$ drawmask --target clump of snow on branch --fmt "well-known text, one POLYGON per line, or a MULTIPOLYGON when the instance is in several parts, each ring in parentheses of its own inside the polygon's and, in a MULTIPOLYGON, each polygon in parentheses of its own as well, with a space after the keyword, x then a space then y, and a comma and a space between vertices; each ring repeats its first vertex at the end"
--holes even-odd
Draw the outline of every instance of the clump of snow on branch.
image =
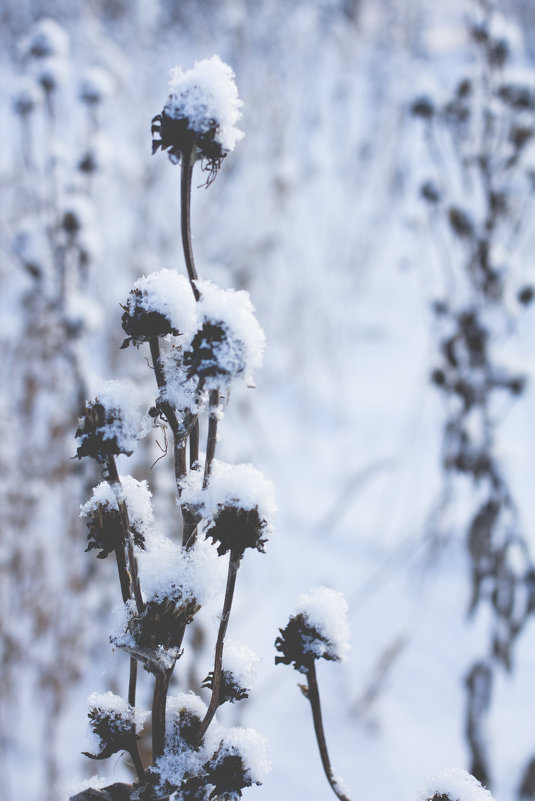
POLYGON ((186 551, 178 544, 163 536, 154 536, 145 552, 139 554, 139 572, 144 597, 158 603, 168 598, 180 599, 181 602, 196 601, 201 607, 223 588, 224 578, 224 568, 213 547, 204 540, 197 541, 193 547, 186 551))
POLYGON ((274 491, 273 485, 252 465, 243 463, 235 465, 214 459, 207 487, 202 490, 202 470, 192 470, 184 480, 182 485, 181 502, 200 510, 203 517, 208 520, 213 520, 222 508, 231 506, 245 510, 257 509, 260 517, 267 522, 266 533, 271 533, 272 527, 270 523, 276 510, 274 491))
POLYGON ((184 72, 179 65, 170 72, 169 97, 164 107, 164 111, 170 118, 178 120, 183 119, 188 120, 188 127, 197 134, 206 134, 215 128, 214 139, 225 152, 230 152, 243 137, 243 132, 237 128, 237 123, 241 116, 242 103, 239 98, 232 68, 224 62, 216 54, 211 58, 196 62, 193 68, 184 72))
POLYGON ((300 597, 297 604, 296 613, 302 615, 308 625, 319 633, 322 638, 310 642, 308 647, 316 656, 320 657, 328 653, 331 659, 342 660, 346 657, 350 647, 350 629, 348 621, 348 605, 342 593, 325 587, 317 587, 300 597))
POLYGON ((429 779, 418 795, 418 801, 428 801, 436 796, 445 796, 453 801, 494 801, 492 794, 472 775, 463 769, 450 768, 441 770, 429 779))

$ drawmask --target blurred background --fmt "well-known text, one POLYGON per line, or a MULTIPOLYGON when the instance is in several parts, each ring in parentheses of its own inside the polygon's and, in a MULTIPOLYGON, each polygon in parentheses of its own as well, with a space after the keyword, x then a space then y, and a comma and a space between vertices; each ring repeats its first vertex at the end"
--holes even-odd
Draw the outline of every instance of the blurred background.
MULTIPOLYGON (((300 594, 319 584, 343 591, 349 603, 353 648, 347 663, 320 666, 325 723, 333 763, 354 798, 413 800, 428 776, 441 767, 467 767, 491 785, 497 799, 535 798, 535 710, 534 545, 535 400, 529 379, 534 366, 533 249, 535 7, 530 0, 509 0, 495 7, 469 0, 430 3, 426 0, 110 0, 89 2, 4 0, 0 9, 0 118, 4 134, 0 157, 0 469, 0 660, 0 799, 57 800, 94 772, 120 781, 131 774, 124 758, 93 764, 84 757, 89 692, 125 692, 129 659, 109 646, 112 610, 121 601, 113 565, 84 552, 87 533, 77 514, 99 477, 94 466, 74 460, 76 420, 97 379, 129 377, 150 405, 155 391, 143 350, 122 350, 121 306, 136 278, 167 266, 184 271, 179 235, 179 171, 161 154, 151 157, 150 122, 166 101, 169 69, 217 54, 235 70, 246 137, 225 161, 214 185, 193 189, 193 243, 200 276, 250 293, 269 344, 255 390, 236 392, 228 405, 218 447, 219 458, 251 462, 275 482, 278 506, 277 532, 266 553, 243 562, 229 635, 252 646, 263 659, 252 697, 221 715, 228 724, 252 726, 269 737, 273 769, 264 786, 249 790, 250 797, 328 799, 307 705, 291 669, 274 665, 274 640, 300 594)), ((158 429, 120 469, 150 482, 162 531, 176 529, 170 456, 158 462, 158 429)), ((175 690, 197 689, 210 668, 216 610, 203 610, 196 619, 175 674, 175 690)), ((139 697, 150 706, 148 676, 139 697)))

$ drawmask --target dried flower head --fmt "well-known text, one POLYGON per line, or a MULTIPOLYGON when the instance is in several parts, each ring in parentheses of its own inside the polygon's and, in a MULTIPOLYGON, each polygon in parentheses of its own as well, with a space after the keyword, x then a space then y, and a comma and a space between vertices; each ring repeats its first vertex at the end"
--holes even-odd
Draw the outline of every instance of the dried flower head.
POLYGON ((204 160, 213 180, 223 160, 244 134, 235 126, 241 115, 241 103, 239 99, 232 69, 216 55, 209 59, 196 62, 194 68, 184 73, 179 66, 172 70, 169 86, 169 97, 162 111, 152 120, 152 152, 167 151, 171 162, 178 163, 184 154, 193 148, 196 158, 204 160))
POLYGON ((315 660, 323 658, 329 661, 342 661, 349 649, 349 625, 347 621, 347 603, 342 593, 323 587, 317 587, 299 599, 296 615, 291 616, 286 627, 280 630, 280 636, 276 639, 275 646, 281 655, 275 657, 275 663, 291 665, 300 672, 307 672, 315 660))
POLYGON ((136 442, 144 433, 142 420, 135 405, 135 397, 129 384, 111 381, 103 385, 94 401, 87 401, 83 415, 80 420, 75 436, 81 441, 77 451, 78 458, 89 456, 103 463, 108 456, 122 454, 131 455, 136 442))
POLYGON ((246 366, 243 343, 232 334, 224 323, 218 322, 206 321, 201 328, 195 335, 189 347, 184 353, 184 364, 187 369, 187 378, 197 377, 217 386, 226 383, 233 377, 244 373, 246 366))
POLYGON ((137 740, 147 713, 141 713, 129 705, 126 700, 110 692, 101 695, 94 693, 89 697, 89 710, 88 715, 91 729, 97 740, 97 754, 84 752, 84 755, 94 759, 104 759, 120 751, 131 751, 137 740))
POLYGON ((163 337, 170 334, 177 336, 186 332, 195 324, 195 304, 187 279, 173 270, 162 270, 141 278, 135 283, 123 308, 122 326, 127 336, 121 347, 126 348, 131 342, 136 345, 156 337, 163 337))
POLYGON ((231 503, 221 507, 206 531, 207 536, 211 538, 214 543, 219 542, 217 550, 219 556, 231 551, 235 554, 243 554, 247 548, 255 549, 262 553, 266 552, 264 546, 267 541, 267 537, 263 535, 267 528, 267 521, 260 516, 258 508, 246 509, 231 503))
POLYGON ((188 600, 169 598, 165 598, 161 600, 150 600, 146 605, 142 614, 135 614, 130 618, 127 628, 139 647, 144 650, 153 650, 158 648, 171 649, 179 647, 182 641, 181 627, 191 622, 194 616, 200 607, 196 600, 188 600))
POLYGON ((204 766, 207 783, 214 785, 209 799, 221 798, 227 801, 235 801, 242 797, 242 790, 255 784, 260 785, 269 769, 269 763, 266 757, 266 740, 252 729, 235 728, 227 731, 216 752, 204 766))
MULTIPOLYGON (((249 690, 240 686, 232 672, 227 670, 223 670, 221 676, 219 690, 219 706, 228 701, 232 703, 249 697, 249 690)), ((213 684, 214 674, 211 670, 201 685, 201 687, 213 690, 213 684)))

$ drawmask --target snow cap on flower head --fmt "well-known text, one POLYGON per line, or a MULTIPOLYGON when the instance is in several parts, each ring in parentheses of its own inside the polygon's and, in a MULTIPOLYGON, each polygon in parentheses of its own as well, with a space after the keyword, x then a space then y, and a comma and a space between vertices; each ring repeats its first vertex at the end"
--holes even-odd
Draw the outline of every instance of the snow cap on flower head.
POLYGON ((242 103, 239 99, 232 69, 216 55, 211 58, 196 62, 193 68, 184 72, 180 66, 172 69, 169 85, 169 97, 161 113, 152 120, 153 153, 160 149, 167 152, 172 163, 179 163, 183 153, 195 146, 195 155, 205 160, 213 180, 223 158, 234 149, 236 143, 244 136, 236 126, 241 114, 242 103))

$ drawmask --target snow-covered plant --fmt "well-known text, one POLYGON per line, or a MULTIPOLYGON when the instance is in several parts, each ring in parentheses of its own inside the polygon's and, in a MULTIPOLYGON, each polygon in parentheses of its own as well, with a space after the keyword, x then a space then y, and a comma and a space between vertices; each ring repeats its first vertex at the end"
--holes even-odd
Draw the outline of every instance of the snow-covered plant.
POLYGON ((4 267, 1 280, 5 314, 1 337, 3 363, 7 368, 1 400, 2 416, 6 421, 18 420, 18 425, 3 428, 0 502, 3 512, 2 546, 8 556, 0 566, 0 580, 10 601, 0 624, 0 649, 3 655, 2 740, 15 743, 20 735, 27 742, 27 732, 17 724, 23 717, 15 705, 22 695, 9 689, 13 680, 25 686, 35 713, 31 723, 40 742, 35 770, 42 770, 43 798, 58 798, 62 763, 56 743, 70 688, 79 680, 87 649, 92 646, 92 621, 104 596, 86 592, 91 576, 79 548, 81 526, 71 508, 82 500, 87 489, 84 465, 72 460, 72 431, 87 394, 87 339, 100 313, 88 294, 88 284, 98 267, 99 248, 94 193, 80 164, 97 131, 93 125, 81 147, 80 137, 70 138, 70 132, 85 127, 87 108, 80 102, 67 102, 79 67, 71 56, 67 32, 52 18, 25 25, 13 74, 5 63, 4 88, 11 93, 13 118, 6 126, 5 158, 3 168, 4 267))
POLYGON ((341 592, 319 586, 300 598, 293 614, 275 642, 275 646, 279 654, 275 658, 275 662, 290 665, 306 676, 307 684, 299 686, 311 705, 315 733, 325 774, 334 794, 342 801, 350 801, 341 785, 340 780, 334 775, 327 748, 323 725, 319 691, 315 663, 320 659, 331 661, 340 661, 344 659, 349 649, 349 625, 347 619, 347 603, 341 592))
POLYGON ((421 196, 427 205, 444 265, 444 288, 432 307, 439 336, 437 360, 430 379, 443 397, 445 412, 443 448, 444 491, 431 524, 434 530, 441 525, 469 486, 472 500, 468 518, 463 509, 459 525, 465 530, 471 577, 470 615, 485 604, 490 611, 491 631, 488 652, 472 665, 466 677, 467 702, 465 727, 471 753, 471 772, 487 786, 491 779, 483 726, 490 707, 496 665, 512 670, 514 646, 533 610, 533 561, 510 483, 497 445, 504 408, 524 393, 528 379, 525 372, 503 360, 515 329, 514 317, 532 302, 535 293, 531 281, 516 279, 514 253, 528 216, 526 212, 534 191, 535 121, 535 72, 519 65, 522 60, 520 31, 485 0, 480 0, 467 24, 473 47, 473 62, 458 80, 452 94, 443 100, 427 93, 414 99, 411 112, 421 120, 437 173, 420 185, 421 196))
MULTIPOLYGON (((124 347, 149 345, 158 393, 146 417, 138 414, 136 389, 110 381, 87 403, 77 431, 79 458, 92 457, 102 466, 105 476, 81 511, 89 526, 87 550, 98 549, 101 560, 113 553, 117 563, 123 603, 123 621, 112 637, 113 644, 130 655, 128 699, 107 695, 90 697, 90 726, 99 739, 92 758, 103 759, 122 749, 130 753, 138 777, 132 786, 122 785, 122 797, 147 801, 175 797, 192 801, 211 798, 240 799, 244 789, 262 782, 268 766, 264 739, 251 729, 224 729, 214 717, 221 704, 246 699, 253 683, 256 657, 246 646, 225 643, 238 571, 247 550, 263 551, 271 530, 274 507, 272 486, 250 465, 227 465, 215 459, 218 425, 223 416, 222 401, 236 384, 250 385, 263 357, 264 339, 247 292, 220 289, 210 282, 198 280, 191 247, 190 202, 192 169, 197 159, 205 159, 213 177, 222 160, 242 135, 235 126, 241 105, 230 68, 215 57, 184 73, 178 67, 172 74, 169 99, 152 127, 162 138, 153 142, 153 151, 168 150, 173 163, 182 165, 181 213, 183 247, 189 280, 166 268, 137 280, 123 306, 124 347), (147 484, 119 474, 115 457, 132 453, 150 418, 171 431, 178 508, 182 519, 181 542, 158 532, 147 484), (200 609, 223 589, 221 567, 227 562, 227 578, 212 668, 202 685, 211 692, 208 706, 196 695, 168 696, 170 682, 182 649, 186 629, 200 609), (143 717, 136 709, 137 663, 154 677, 152 712, 152 764, 143 766, 138 743, 143 717), (206 453, 199 448, 199 416, 208 415, 206 453)), ((112 787, 80 794, 77 799, 114 796, 112 787)), ((95 99, 86 84, 83 100, 91 106, 95 99)))

